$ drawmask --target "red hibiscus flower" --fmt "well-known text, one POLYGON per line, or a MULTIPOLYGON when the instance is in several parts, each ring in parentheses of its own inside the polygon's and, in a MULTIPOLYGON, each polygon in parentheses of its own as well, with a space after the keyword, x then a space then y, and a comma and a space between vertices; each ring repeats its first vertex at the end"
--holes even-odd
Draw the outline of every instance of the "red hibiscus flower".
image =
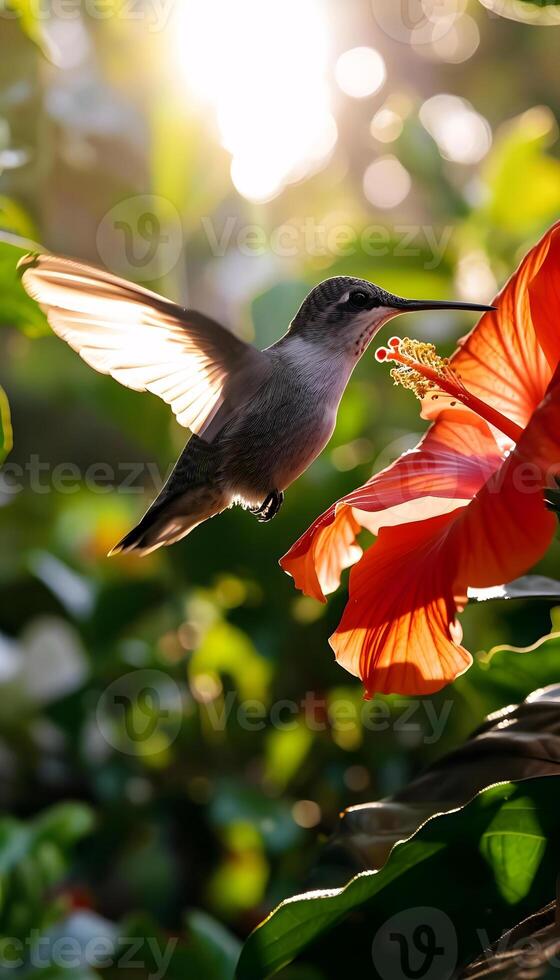
POLYGON ((280 561, 300 589, 321 601, 339 585, 341 570, 357 562, 350 575, 349 598, 341 622, 330 640, 339 664, 363 680, 368 698, 377 693, 427 694, 436 691, 465 671, 473 660, 461 643, 461 629, 455 616, 465 602, 468 587, 492 587, 519 576, 544 555, 555 532, 556 520, 544 505, 543 492, 560 472, 560 222, 530 252, 494 302, 497 311, 486 313, 448 361, 438 357, 432 345, 394 338, 376 356, 391 363, 393 380, 415 390, 422 402, 422 415, 435 420, 416 448, 327 509, 280 561), (364 555, 355 538, 363 527, 379 537, 364 555))

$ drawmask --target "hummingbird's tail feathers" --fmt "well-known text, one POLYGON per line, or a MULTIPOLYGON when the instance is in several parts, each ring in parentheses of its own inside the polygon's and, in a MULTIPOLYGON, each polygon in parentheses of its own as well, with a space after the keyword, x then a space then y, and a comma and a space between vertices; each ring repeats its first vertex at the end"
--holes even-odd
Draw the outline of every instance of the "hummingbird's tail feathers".
POLYGON ((133 552, 140 556, 148 555, 160 547, 171 545, 182 539, 201 523, 226 509, 231 503, 231 497, 222 490, 209 484, 201 484, 189 488, 183 493, 171 499, 167 498, 161 503, 155 502, 138 524, 111 549, 108 556, 133 552))
POLYGON ((193 434, 162 490, 137 525, 114 546, 109 555, 133 552, 140 556, 148 555, 159 547, 172 544, 184 537, 199 524, 225 509, 231 504, 231 495, 223 490, 219 476, 221 455, 218 443, 210 443, 193 434))

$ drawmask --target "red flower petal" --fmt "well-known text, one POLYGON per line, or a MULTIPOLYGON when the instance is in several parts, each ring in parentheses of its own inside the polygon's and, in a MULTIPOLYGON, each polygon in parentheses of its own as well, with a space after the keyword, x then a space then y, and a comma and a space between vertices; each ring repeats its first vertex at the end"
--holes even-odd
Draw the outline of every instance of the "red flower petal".
POLYGON ((361 557, 362 550, 355 540, 360 527, 353 514, 352 509, 341 502, 323 513, 280 561, 280 565, 293 577, 296 587, 308 595, 322 602, 326 602, 326 595, 333 591, 338 587, 342 570, 350 566, 361 557))
POLYGON ((376 534, 381 527, 410 522, 446 513, 468 503, 493 472, 501 466, 502 458, 496 440, 485 423, 470 412, 443 412, 416 448, 370 479, 365 485, 350 493, 322 514, 281 560, 280 564, 292 576, 298 588, 321 601, 338 586, 342 570, 361 558, 361 549, 355 544, 355 537, 362 526, 376 534))
POLYGON ((560 331, 558 327, 560 316, 560 223, 557 223, 543 239, 539 246, 545 253, 540 272, 531 283, 528 290, 531 315, 537 338, 553 371, 560 360, 560 331))
MULTIPOLYGON (((529 252, 496 299, 497 310, 484 315, 451 358, 451 366, 459 373, 466 387, 474 394, 520 425, 525 426, 544 394, 560 354, 560 339, 557 325, 560 318, 560 289, 558 285, 560 274, 560 224, 556 224, 529 252)), ((432 406, 431 417, 437 409, 432 406)))
POLYGON ((522 573, 543 555, 553 536, 557 520, 544 507, 542 489, 560 469, 560 370, 549 392, 529 424, 518 446, 467 507, 421 522, 381 530, 378 541, 351 572, 349 600, 341 622, 331 641, 338 661, 350 671, 362 677, 369 697, 375 692, 414 694, 434 692, 468 668, 471 658, 461 645, 455 621, 456 611, 462 605, 468 586, 496 586, 522 573))
POLYGON ((457 608, 452 586, 455 575, 454 555, 445 550, 446 535, 455 516, 451 513, 404 526, 381 530, 378 539, 352 571, 350 579, 350 596, 341 623, 330 641, 339 663, 364 681, 367 698, 376 693, 428 694, 438 690, 469 667, 472 661, 470 655, 460 644, 460 632, 454 623, 457 608))

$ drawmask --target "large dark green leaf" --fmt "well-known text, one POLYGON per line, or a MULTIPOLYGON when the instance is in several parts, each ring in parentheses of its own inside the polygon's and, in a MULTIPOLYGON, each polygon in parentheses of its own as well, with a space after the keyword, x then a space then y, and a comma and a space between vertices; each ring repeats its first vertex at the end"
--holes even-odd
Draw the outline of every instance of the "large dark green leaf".
POLYGON ((390 917, 414 908, 433 907, 451 920, 461 960, 476 955, 480 929, 486 929, 492 938, 519 919, 520 908, 535 908, 553 896, 560 851, 560 814, 557 803, 560 782, 557 777, 542 777, 515 784, 507 783, 487 788, 463 808, 428 820, 411 838, 396 845, 380 871, 365 872, 353 878, 345 888, 307 893, 285 901, 250 935, 241 956, 237 972, 238 980, 263 980, 288 963, 305 948, 352 913, 361 912, 367 917, 367 932, 370 940, 390 917))
POLYGON ((512 780, 547 775, 560 775, 560 694, 557 688, 548 688, 518 705, 490 716, 465 743, 430 766, 403 789, 387 799, 350 808, 342 814, 337 830, 322 852, 318 865, 312 876, 313 887, 329 887, 343 885, 356 873, 381 867, 396 842, 412 835, 428 817, 463 805, 484 788, 501 780, 512 780))

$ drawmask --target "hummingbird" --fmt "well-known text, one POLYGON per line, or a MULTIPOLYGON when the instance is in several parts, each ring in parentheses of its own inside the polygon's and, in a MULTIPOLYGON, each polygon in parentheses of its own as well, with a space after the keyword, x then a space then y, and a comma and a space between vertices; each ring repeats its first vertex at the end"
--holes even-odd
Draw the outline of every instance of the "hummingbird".
POLYGON ((141 556, 178 541, 200 524, 237 503, 263 523, 272 520, 282 505, 285 490, 302 474, 325 447, 334 431, 339 403, 355 367, 377 333, 389 319, 406 312, 446 310, 486 311, 494 307, 470 303, 403 299, 364 279, 341 276, 326 279, 312 289, 289 324, 286 334, 262 351, 240 339, 224 326, 201 313, 181 307, 162 296, 91 265, 49 254, 28 254, 17 263, 25 290, 39 303, 55 333, 67 342, 90 366, 133 390, 153 392, 169 404, 177 419, 192 434, 164 486, 137 525, 108 553, 134 552, 141 556))

